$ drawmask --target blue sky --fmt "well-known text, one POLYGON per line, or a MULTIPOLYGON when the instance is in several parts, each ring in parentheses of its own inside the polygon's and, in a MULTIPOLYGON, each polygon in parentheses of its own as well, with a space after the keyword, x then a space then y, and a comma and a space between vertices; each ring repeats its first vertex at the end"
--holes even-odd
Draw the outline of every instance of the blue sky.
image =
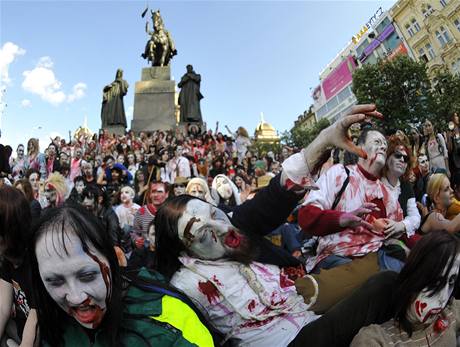
MULTIPOLYGON (((265 119, 281 131, 291 128, 295 120, 311 103, 311 89, 317 85, 319 73, 337 54, 380 6, 385 10, 390 8, 395 1, 307 1, 301 2, 249 1, 188 1, 148 2, 151 9, 160 9, 167 29, 171 32, 179 54, 172 60, 172 74, 177 82, 184 73, 186 64, 191 64, 202 77, 201 91, 204 97, 201 103, 204 120, 213 128, 218 119, 222 130, 227 123, 233 130, 241 125, 253 132, 260 119, 260 112, 264 112, 265 119)), ((125 100, 125 108, 130 114, 134 103, 134 84, 140 79, 141 69, 148 65, 141 57, 147 38, 144 28, 146 18, 140 16, 146 5, 146 1, 0 1, 0 83, 6 90, 2 98, 7 104, 1 120, 2 134, 0 142, 15 145, 33 136, 42 139, 40 144, 43 150, 47 136, 56 133, 67 137, 69 130, 74 131, 87 117, 89 128, 96 132, 100 126, 101 90, 114 79, 117 68, 121 67, 130 86, 125 100)))

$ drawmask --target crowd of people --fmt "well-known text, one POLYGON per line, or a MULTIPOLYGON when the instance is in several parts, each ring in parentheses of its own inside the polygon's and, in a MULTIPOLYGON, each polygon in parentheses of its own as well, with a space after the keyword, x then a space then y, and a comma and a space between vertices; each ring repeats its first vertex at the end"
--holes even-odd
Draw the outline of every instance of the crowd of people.
POLYGON ((460 311, 457 278, 460 267, 460 244, 456 235, 460 230, 460 120, 455 113, 447 129, 436 130, 428 119, 406 132, 384 133, 374 126, 373 118, 385 118, 371 105, 358 105, 347 115, 327 128, 304 149, 281 146, 279 151, 259 153, 243 127, 226 135, 218 131, 204 131, 193 125, 184 131, 159 131, 119 136, 102 131, 98 136, 82 135, 70 142, 55 137, 42 153, 36 138, 18 146, 13 156, 11 146, 0 147, 0 346, 292 346, 455 346, 460 328, 460 311))

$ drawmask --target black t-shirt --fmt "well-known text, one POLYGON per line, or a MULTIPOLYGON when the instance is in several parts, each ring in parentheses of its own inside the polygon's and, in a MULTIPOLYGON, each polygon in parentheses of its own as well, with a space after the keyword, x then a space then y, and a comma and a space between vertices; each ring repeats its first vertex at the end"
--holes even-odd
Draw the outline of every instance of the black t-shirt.
POLYGON ((15 307, 15 320, 19 337, 22 337, 24 327, 28 314, 32 308, 36 308, 32 293, 32 289, 31 268, 26 256, 26 260, 20 266, 16 268, 8 261, 3 259, 0 265, 0 278, 5 281, 12 284, 13 288, 13 300, 15 307))

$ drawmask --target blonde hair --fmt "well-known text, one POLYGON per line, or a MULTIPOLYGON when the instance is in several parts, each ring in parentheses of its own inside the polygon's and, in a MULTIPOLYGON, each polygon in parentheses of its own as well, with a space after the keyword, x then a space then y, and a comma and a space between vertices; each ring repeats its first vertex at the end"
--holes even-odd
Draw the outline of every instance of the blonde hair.
POLYGON ((210 203, 214 205, 218 205, 215 202, 215 201, 211 195, 211 193, 207 183, 204 179, 196 177, 190 180, 187 185, 186 189, 186 193, 190 195, 191 190, 194 185, 199 185, 203 188, 205 195, 205 200, 210 203))
POLYGON ((448 178, 445 174, 441 173, 437 173, 430 176, 426 190, 428 196, 433 204, 434 204, 434 200, 437 194, 440 192, 444 179, 448 178))
POLYGON ((249 138, 249 135, 246 129, 245 128, 240 126, 237 130, 238 134, 239 135, 244 137, 249 138))
POLYGON ((65 181, 65 178, 60 173, 56 172, 50 174, 45 182, 45 187, 48 183, 49 184, 53 186, 57 193, 57 200, 56 205, 58 206, 64 202, 67 196, 68 192, 68 187, 65 181))

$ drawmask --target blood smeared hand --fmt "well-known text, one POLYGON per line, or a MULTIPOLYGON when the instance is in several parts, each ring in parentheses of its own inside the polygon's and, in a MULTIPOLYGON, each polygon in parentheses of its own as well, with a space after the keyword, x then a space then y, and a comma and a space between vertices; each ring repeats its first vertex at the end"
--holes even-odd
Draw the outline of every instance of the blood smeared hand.
POLYGON ((367 158, 367 153, 361 148, 356 146, 350 137, 349 130, 350 126, 356 123, 369 122, 371 118, 383 119, 383 115, 376 110, 376 106, 372 104, 367 104, 363 105, 356 105, 351 109, 350 114, 337 121, 322 131, 315 139, 312 143, 302 150, 304 159, 308 166, 311 174, 315 174, 320 168, 324 160, 329 159, 328 150, 334 147, 346 150, 350 152, 354 153, 363 158, 367 158))
POLYGON ((362 226, 370 230, 374 229, 373 225, 363 218, 374 211, 380 211, 376 204, 372 203, 364 203, 361 207, 351 212, 347 212, 342 214, 339 218, 339 225, 342 227, 356 228, 354 227, 362 226))

